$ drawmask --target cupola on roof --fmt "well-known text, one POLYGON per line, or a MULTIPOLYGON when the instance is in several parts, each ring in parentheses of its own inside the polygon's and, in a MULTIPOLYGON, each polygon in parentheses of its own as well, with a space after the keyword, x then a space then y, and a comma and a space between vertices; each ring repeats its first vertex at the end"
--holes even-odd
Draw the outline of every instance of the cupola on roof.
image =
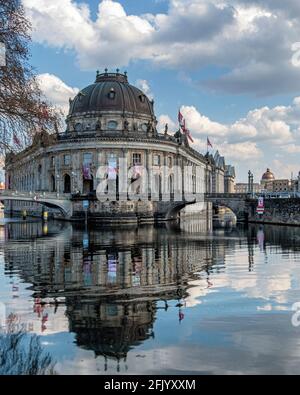
POLYGON ((262 179, 262 180, 267 181, 275 180, 275 176, 274 175, 269 168, 268 168, 266 172, 263 174, 262 179))
POLYGON ((115 111, 117 112, 139 114, 148 116, 154 118, 153 102, 139 89, 128 83, 127 73, 119 73, 119 69, 114 73, 109 73, 106 68, 104 73, 97 72, 96 80, 94 84, 88 86, 78 93, 74 100, 70 101, 70 105, 69 116, 75 115, 83 113, 115 111))

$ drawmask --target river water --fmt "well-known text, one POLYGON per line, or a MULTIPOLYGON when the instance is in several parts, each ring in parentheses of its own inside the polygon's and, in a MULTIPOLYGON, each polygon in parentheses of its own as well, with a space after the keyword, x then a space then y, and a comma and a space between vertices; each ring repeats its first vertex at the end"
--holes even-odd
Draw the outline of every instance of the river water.
MULTIPOLYGON (((28 341, 37 334, 41 348, 38 352, 49 355, 55 373, 62 374, 260 374, 300 374, 300 328, 296 308, 300 308, 300 228, 255 225, 208 229, 204 222, 189 221, 159 226, 100 228, 86 229, 65 222, 49 222, 47 226, 39 222, 2 219, 0 223, 0 318, 2 347, 11 335, 22 330, 25 340, 22 347, 28 347, 28 341)), ((0 373, 14 373, 14 369, 2 365, 0 373)))

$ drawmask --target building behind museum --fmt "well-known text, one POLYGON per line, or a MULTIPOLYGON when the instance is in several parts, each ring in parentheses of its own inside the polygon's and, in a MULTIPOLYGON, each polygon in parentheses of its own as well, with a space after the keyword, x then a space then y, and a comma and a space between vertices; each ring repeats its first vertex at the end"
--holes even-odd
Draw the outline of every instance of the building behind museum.
MULTIPOLYGON (((290 178, 292 179, 277 179, 272 171, 268 168, 263 174, 260 183, 253 183, 253 193, 281 193, 300 192, 300 171, 296 179, 290 178)), ((249 193, 249 183, 235 183, 235 193, 249 193)))

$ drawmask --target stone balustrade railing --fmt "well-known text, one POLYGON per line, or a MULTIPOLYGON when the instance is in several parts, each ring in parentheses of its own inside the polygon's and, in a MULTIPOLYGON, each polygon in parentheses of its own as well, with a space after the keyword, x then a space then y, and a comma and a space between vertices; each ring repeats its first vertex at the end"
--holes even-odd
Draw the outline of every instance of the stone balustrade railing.
POLYGON ((28 191, 6 190, 0 190, 0 197, 15 198, 19 197, 21 198, 25 198, 34 200, 49 199, 68 199, 68 201, 71 197, 71 194, 60 193, 54 192, 42 192, 28 191))

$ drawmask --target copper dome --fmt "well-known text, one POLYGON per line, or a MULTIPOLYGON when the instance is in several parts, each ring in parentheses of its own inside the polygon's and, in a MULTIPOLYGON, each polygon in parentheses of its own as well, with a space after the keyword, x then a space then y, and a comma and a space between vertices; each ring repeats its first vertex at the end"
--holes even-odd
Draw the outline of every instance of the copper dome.
POLYGON ((97 77, 95 83, 81 90, 70 104, 69 116, 71 116, 83 113, 99 113, 109 111, 115 111, 125 113, 139 114, 148 116, 154 118, 153 101, 149 100, 147 96, 139 89, 133 86, 128 83, 127 74, 115 73, 110 73, 106 72, 102 74, 97 73, 97 77))
POLYGON ((266 172, 263 174, 262 179, 262 180, 266 181, 270 181, 275 180, 275 176, 274 175, 270 170, 269 167, 266 172))

